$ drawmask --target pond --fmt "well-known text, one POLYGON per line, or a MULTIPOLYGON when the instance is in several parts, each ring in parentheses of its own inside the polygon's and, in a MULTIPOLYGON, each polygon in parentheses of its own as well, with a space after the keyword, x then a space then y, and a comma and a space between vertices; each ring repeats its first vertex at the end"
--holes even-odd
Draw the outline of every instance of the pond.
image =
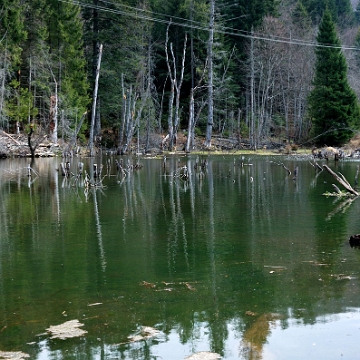
MULTIPOLYGON (((360 232, 360 199, 323 196, 326 191, 332 192, 334 180, 328 172, 316 170, 309 158, 245 155, 221 156, 170 156, 166 158, 100 157, 70 160, 71 177, 64 177, 59 169, 62 159, 21 159, 1 160, 0 168, 0 351, 20 351, 35 359, 158 359, 181 360, 193 354, 204 351, 216 353, 226 360, 249 359, 358 359, 358 338, 360 334, 360 250, 349 246, 349 236, 360 232), (81 336, 64 340, 53 338, 47 328, 77 319, 85 333, 81 336), (85 182, 85 174, 77 177, 78 162, 82 162, 90 183, 85 182), (101 178, 94 178, 94 163, 103 165, 101 178), (118 172, 115 160, 122 164, 123 171, 118 172), (154 332, 144 336, 144 326, 154 332), (31 177, 27 176, 29 165, 33 169, 31 177)), ((353 161, 327 162, 335 172, 341 172, 353 185, 359 163, 353 161)))

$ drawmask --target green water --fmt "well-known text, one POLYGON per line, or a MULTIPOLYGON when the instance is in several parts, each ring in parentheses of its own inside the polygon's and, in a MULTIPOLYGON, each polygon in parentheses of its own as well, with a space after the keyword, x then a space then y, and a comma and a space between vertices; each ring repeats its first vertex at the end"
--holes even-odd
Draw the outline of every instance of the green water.
MULTIPOLYGON (((27 176, 28 159, 2 160, 0 164, 0 351, 24 351, 33 359, 149 359, 181 360, 198 351, 214 351, 225 359, 358 359, 360 327, 360 250, 347 245, 349 236, 360 232, 359 214, 360 200, 341 200, 321 195, 326 191, 332 191, 333 178, 324 171, 320 173, 305 159, 278 157, 234 156, 200 157, 199 161, 208 160, 205 169, 193 168, 197 159, 193 157, 168 157, 165 168, 163 159, 138 159, 142 169, 127 169, 124 175, 117 175, 114 158, 110 158, 110 167, 105 166, 107 158, 71 159, 71 171, 76 174, 78 161, 84 162, 86 171, 92 176, 93 163, 104 163, 102 187, 85 188, 82 177, 76 184, 74 177, 66 178, 56 171, 62 159, 37 159, 31 165, 38 175, 27 176), (87 332, 83 337, 64 340, 51 339, 45 329, 78 318, 87 332), (155 338, 130 343, 128 337, 139 332, 142 326, 149 326, 161 331, 155 338), (184 178, 179 168, 187 165, 189 177, 184 178), (293 178, 294 168, 298 168, 298 177, 293 178), (293 173, 289 176, 281 162, 293 173)), ((345 161, 327 164, 353 182, 358 162, 345 161)), ((138 161, 134 158, 123 158, 124 169, 138 161)))

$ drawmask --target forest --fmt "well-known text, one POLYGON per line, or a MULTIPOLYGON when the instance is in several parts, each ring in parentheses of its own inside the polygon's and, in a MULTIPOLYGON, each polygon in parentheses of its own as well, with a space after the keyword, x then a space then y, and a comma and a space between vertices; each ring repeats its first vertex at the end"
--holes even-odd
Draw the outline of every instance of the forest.
POLYGON ((0 129, 10 134, 35 134, 42 139, 45 135, 54 142, 78 140, 84 144, 112 148, 123 154, 133 151, 135 142, 145 152, 158 147, 171 150, 181 145, 182 150, 191 151, 199 144, 211 150, 213 137, 227 138, 234 148, 248 147, 252 149, 286 143, 302 145, 342 145, 360 130, 360 83, 358 76, 360 69, 360 6, 358 1, 342 0, 65 0, 2 0, 0 7, 0 129))

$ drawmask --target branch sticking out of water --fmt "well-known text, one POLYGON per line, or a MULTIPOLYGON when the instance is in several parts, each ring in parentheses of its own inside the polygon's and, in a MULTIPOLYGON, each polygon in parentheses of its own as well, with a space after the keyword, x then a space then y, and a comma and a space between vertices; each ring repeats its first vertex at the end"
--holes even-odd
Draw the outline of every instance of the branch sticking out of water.
POLYGON ((354 190, 350 184, 342 174, 340 173, 339 172, 340 176, 337 174, 326 165, 323 165, 323 168, 331 174, 347 191, 352 194, 356 196, 358 196, 360 195, 355 189, 354 190))

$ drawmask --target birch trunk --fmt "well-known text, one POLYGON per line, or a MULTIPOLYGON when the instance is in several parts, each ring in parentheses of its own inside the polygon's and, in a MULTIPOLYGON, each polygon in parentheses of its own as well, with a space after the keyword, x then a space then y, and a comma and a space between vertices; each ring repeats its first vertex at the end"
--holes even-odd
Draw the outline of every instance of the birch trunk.
POLYGON ((169 149, 172 150, 176 142, 177 133, 180 121, 179 113, 180 105, 180 96, 183 79, 184 75, 185 63, 186 49, 187 39, 187 35, 185 35, 183 50, 181 69, 181 72, 179 80, 177 78, 177 73, 176 62, 172 44, 171 42, 170 47, 171 59, 172 67, 171 67, 169 58, 168 49, 168 45, 169 37, 168 33, 171 22, 170 22, 167 28, 165 45, 166 59, 168 70, 169 75, 171 83, 171 92, 169 98, 169 104, 168 127, 168 136, 164 140, 168 138, 169 140, 169 149), (175 115, 173 107, 174 100, 175 98, 175 115), (176 90, 176 96, 174 95, 176 90))
POLYGON ((90 132, 89 141, 90 156, 94 156, 93 141, 94 143, 94 131, 95 123, 96 111, 97 101, 98 85, 100 69, 100 68, 103 46, 104 45, 100 44, 98 58, 97 66, 96 71, 95 84, 93 98, 93 102, 91 120, 90 132))

